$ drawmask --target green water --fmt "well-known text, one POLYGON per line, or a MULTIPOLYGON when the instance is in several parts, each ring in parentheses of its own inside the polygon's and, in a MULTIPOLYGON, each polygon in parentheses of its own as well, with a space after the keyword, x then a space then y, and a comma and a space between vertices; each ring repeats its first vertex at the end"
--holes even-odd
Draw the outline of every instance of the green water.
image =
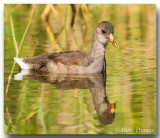
POLYGON ((12 15, 17 43, 19 44, 28 22, 31 12, 32 5, 5 5, 4 12, 4 110, 4 118, 5 122, 4 127, 5 134, 156 134, 156 20, 155 5, 86 5, 88 7, 77 5, 77 11, 74 17, 74 26, 70 25, 73 20, 72 9, 70 5, 54 5, 54 13, 50 14, 49 22, 52 24, 49 32, 48 27, 43 25, 40 17, 46 5, 34 5, 34 15, 23 43, 18 57, 30 57, 39 55, 43 53, 79 49, 85 51, 90 51, 95 26, 101 21, 106 20, 111 21, 115 28, 115 37, 117 44, 117 49, 110 45, 106 49, 107 73, 106 77, 102 75, 85 75, 83 76, 47 74, 43 75, 36 74, 24 75, 22 80, 17 80, 13 77, 21 71, 16 63, 12 75, 11 73, 12 67, 14 62, 12 58, 16 55, 10 23, 10 13, 12 10, 12 15), (111 106, 114 106, 115 110, 111 112, 111 106), (8 78, 11 75, 11 79, 8 78))

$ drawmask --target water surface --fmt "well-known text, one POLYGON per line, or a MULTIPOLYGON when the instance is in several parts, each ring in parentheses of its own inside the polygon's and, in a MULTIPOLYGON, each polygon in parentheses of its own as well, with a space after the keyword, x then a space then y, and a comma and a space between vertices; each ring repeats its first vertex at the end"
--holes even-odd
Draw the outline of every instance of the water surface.
POLYGON ((106 51, 107 71, 106 76, 100 74, 94 75, 69 75, 63 74, 59 75, 55 74, 40 74, 30 73, 19 80, 15 79, 15 75, 20 72, 17 63, 14 68, 10 83, 8 84, 9 76, 11 72, 13 64, 13 57, 15 57, 15 50, 11 30, 9 16, 10 11, 12 7, 12 13, 16 38, 19 45, 20 42, 30 16, 32 5, 5 5, 4 14, 4 86, 5 129, 5 133, 10 134, 156 134, 156 26, 155 5, 87 5, 87 12, 84 6, 80 7, 79 14, 75 15, 74 26, 70 25, 73 18, 71 5, 55 5, 56 14, 51 14, 49 20, 51 24, 50 29, 42 24, 41 17, 45 5, 35 5, 35 9, 33 18, 20 52, 19 57, 30 57, 39 55, 43 53, 56 52, 68 50, 75 50, 79 49, 85 51, 90 51, 94 30, 98 22, 105 20, 112 22, 115 27, 115 37, 117 44, 117 49, 109 45, 106 51), (8 91, 6 90, 8 85, 8 91))

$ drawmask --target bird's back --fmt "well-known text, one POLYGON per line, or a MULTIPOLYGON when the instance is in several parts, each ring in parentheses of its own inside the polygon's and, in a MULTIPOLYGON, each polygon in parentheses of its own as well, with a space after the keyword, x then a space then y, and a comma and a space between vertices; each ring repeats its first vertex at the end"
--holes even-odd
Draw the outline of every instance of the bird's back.
POLYGON ((89 59, 89 54, 85 52, 76 50, 78 51, 68 51, 56 53, 49 53, 41 55, 36 57, 28 58, 24 58, 23 61, 31 66, 31 69, 34 69, 36 71, 48 72, 52 72, 59 73, 57 72, 65 73, 72 72, 70 71, 77 73, 77 68, 81 66, 82 68, 86 68, 93 61, 90 57, 89 59))

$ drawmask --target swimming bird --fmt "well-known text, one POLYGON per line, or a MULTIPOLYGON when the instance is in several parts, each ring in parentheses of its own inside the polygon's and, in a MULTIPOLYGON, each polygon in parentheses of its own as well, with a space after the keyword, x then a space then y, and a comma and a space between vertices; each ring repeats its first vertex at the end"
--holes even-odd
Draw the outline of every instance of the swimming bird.
POLYGON ((53 53, 47 53, 36 57, 22 58, 17 58, 15 57, 14 59, 19 65, 21 69, 28 70, 33 70, 36 72, 57 73, 64 74, 66 73, 71 74, 75 74, 96 73, 101 73, 105 71, 106 69, 105 51, 108 43, 112 43, 112 45, 116 47, 116 44, 114 40, 114 28, 112 24, 110 22, 106 21, 101 21, 97 26, 95 30, 94 36, 92 44, 92 48, 90 52, 89 53, 77 50, 73 51, 68 51, 53 53))

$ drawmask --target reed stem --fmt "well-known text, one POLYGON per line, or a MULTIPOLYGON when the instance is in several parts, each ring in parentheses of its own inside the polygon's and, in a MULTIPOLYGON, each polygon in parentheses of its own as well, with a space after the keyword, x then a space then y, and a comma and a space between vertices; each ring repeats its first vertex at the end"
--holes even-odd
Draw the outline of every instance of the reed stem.
MULTIPOLYGON (((11 13, 10 17, 11 31, 12 33, 14 44, 15 49, 16 53, 16 57, 18 57, 20 49, 21 49, 23 41, 24 41, 26 35, 30 25, 32 17, 33 17, 34 9, 34 5, 32 8, 30 17, 26 28, 24 32, 21 40, 19 46, 18 45, 16 39, 16 37, 14 27, 12 16, 12 15, 11 13)), ((15 61, 14 60, 10 74, 8 77, 8 80, 5 92, 4 102, 7 96, 8 92, 8 91, 10 84, 14 69, 15 65, 15 61)))

